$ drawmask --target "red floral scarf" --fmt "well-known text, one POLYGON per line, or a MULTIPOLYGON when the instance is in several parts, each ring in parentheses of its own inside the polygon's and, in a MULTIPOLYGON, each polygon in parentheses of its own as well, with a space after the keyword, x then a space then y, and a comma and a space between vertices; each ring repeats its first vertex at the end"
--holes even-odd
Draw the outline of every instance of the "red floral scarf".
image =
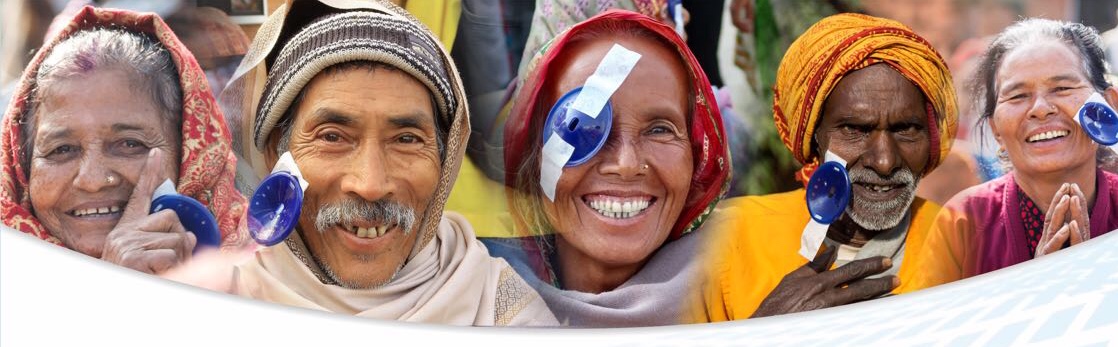
POLYGON ((182 161, 179 168, 178 191, 199 201, 214 213, 223 237, 222 249, 241 245, 246 238, 246 224, 244 218, 246 199, 233 187, 236 160, 231 150, 231 139, 221 111, 211 93, 204 73, 193 56, 164 22, 155 14, 85 7, 72 21, 39 50, 24 72, 15 95, 8 107, 2 125, 2 139, 0 143, 0 161, 4 165, 0 182, 0 218, 5 225, 62 246, 61 241, 42 225, 32 213, 28 184, 29 180, 20 160, 23 149, 20 128, 30 94, 34 87, 37 70, 48 54, 61 41, 82 30, 104 27, 120 28, 149 35, 158 40, 169 52, 179 72, 183 97, 182 118, 182 161))

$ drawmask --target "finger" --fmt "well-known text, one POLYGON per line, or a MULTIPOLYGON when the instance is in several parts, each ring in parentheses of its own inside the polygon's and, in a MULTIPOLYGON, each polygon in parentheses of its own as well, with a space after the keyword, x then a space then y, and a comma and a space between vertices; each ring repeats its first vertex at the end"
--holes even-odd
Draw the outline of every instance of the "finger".
POLYGON ((137 223, 137 229, 148 232, 171 233, 182 232, 186 232, 174 210, 167 209, 142 217, 137 223))
POLYGON ((151 272, 156 274, 164 272, 173 268, 179 263, 179 259, 174 250, 168 249, 155 249, 143 251, 142 260, 151 271, 151 272))
POLYGON ((1069 195, 1076 196, 1080 197, 1081 199, 1085 199, 1085 195, 1080 188, 1077 183, 1073 183, 1069 184, 1069 195))
POLYGON ((181 246, 179 249, 180 258, 184 261, 191 259, 193 254, 193 251, 197 245, 197 238, 195 234, 191 232, 185 232, 183 237, 186 239, 180 244, 181 246))
POLYGON ((138 228, 147 232, 168 235, 178 242, 171 244, 160 244, 158 248, 166 248, 175 249, 183 259, 188 259, 193 250, 196 246, 197 240, 196 235, 186 229, 182 224, 176 213, 172 210, 162 210, 147 217, 139 223, 138 228))
POLYGON ((851 283, 845 287, 828 290, 823 297, 829 306, 837 306, 870 299, 889 293, 900 284, 899 279, 895 276, 884 276, 880 278, 859 280, 851 283))
POLYGON ((828 286, 833 287, 852 282, 856 280, 884 272, 892 267, 892 259, 880 256, 852 261, 834 270, 820 274, 819 280, 828 286))
POLYGON ((1054 209, 1063 198, 1066 194, 1068 188, 1068 184, 1064 182, 1061 186, 1053 196, 1051 203, 1049 204, 1049 208, 1045 215, 1045 227, 1051 225, 1055 225, 1059 226, 1061 224, 1051 224, 1050 222, 1052 219, 1054 213, 1054 209))
POLYGON ((1069 203, 1070 217, 1074 220, 1079 220, 1085 216, 1084 211, 1085 209, 1083 205, 1084 200, 1078 196, 1073 195, 1069 203))
POLYGON ((1076 245, 1086 240, 1078 225, 1077 221, 1074 220, 1069 223, 1069 236, 1071 245, 1076 245))
POLYGON ((137 184, 134 188, 122 215, 120 222, 126 222, 139 219, 149 214, 152 195, 157 187, 163 180, 164 155, 160 149, 153 148, 149 152, 139 177, 137 184))
POLYGON ((1072 197, 1070 204, 1070 217, 1077 225, 1078 229, 1082 229, 1081 232, 1077 232, 1081 235, 1081 241, 1085 241, 1090 239, 1090 230, 1089 215, 1087 212, 1086 200, 1080 196, 1076 195, 1072 197))
POLYGON ((1068 211, 1071 203, 1069 196, 1065 195, 1049 210, 1053 213, 1050 218, 1045 221, 1051 220, 1048 230, 1056 230, 1066 224, 1068 211))
POLYGON ((1066 224, 1058 230, 1052 238, 1038 248, 1036 257, 1038 257, 1058 251, 1067 240, 1068 240, 1070 231, 1070 226, 1066 224))
POLYGON ((817 274, 825 272, 830 269, 837 258, 837 247, 833 247, 825 244, 822 244, 814 259, 805 266, 817 274))

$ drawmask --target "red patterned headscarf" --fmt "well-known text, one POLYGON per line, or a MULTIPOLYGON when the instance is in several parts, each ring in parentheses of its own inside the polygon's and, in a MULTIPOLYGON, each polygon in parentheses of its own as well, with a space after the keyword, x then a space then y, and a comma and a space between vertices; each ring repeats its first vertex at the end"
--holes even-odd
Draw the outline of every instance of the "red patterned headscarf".
MULTIPOLYGON (((543 47, 530 64, 514 100, 509 117, 505 125, 504 150, 506 184, 516 190, 520 168, 531 152, 541 146, 542 141, 540 137, 546 114, 536 114, 539 102, 543 102, 540 95, 552 63, 577 33, 612 22, 621 21, 637 24, 674 45, 685 65, 691 81, 693 99, 690 135, 694 170, 688 195, 682 213, 671 229, 669 240, 674 240, 699 226, 728 188, 731 171, 728 147, 720 112, 715 102, 711 85, 696 59, 687 47, 686 43, 669 27, 650 17, 629 11, 611 10, 591 18, 574 26, 543 47)), ((516 216, 518 227, 527 227, 516 216)), ((539 181, 537 177, 530 181, 539 181)))
POLYGON ((231 150, 231 139, 221 111, 211 93, 204 73, 193 56, 164 22, 156 14, 85 7, 73 20, 39 50, 24 72, 17 91, 6 112, 2 125, 2 139, 0 143, 0 162, 4 166, 0 179, 0 218, 5 225, 62 246, 61 241, 42 225, 33 214, 28 186, 29 179, 20 160, 23 142, 20 125, 26 111, 39 67, 55 46, 67 38, 83 30, 106 27, 118 28, 148 35, 159 41, 168 51, 178 70, 182 93, 182 153, 177 186, 179 192, 198 200, 214 214, 222 234, 222 249, 242 245, 246 237, 245 209, 247 200, 233 187, 236 160, 231 150))

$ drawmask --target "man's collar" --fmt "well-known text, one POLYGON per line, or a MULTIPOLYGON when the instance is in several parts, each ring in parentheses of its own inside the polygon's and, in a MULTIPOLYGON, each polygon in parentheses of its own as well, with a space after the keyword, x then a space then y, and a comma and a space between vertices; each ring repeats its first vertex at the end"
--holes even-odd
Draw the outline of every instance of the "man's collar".
POLYGON ((333 285, 338 285, 322 269, 305 245, 301 238, 302 231, 296 227, 295 232, 291 233, 284 242, 291 251, 315 276, 322 284, 333 285))

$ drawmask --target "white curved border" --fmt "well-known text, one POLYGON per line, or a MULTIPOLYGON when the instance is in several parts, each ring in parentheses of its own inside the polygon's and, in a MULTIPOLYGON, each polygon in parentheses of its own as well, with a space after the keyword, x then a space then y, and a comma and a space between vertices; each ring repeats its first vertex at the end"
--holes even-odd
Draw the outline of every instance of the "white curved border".
POLYGON ((1035 345, 1104 343, 1118 341, 1118 236, 1108 235, 1073 248, 1008 269, 916 293, 815 312, 739 322, 674 327, 588 330, 460 328, 359 319, 241 299, 143 275, 54 246, 5 227, 0 233, 0 345, 68 345, 87 344, 192 346, 205 345, 378 345, 443 343, 447 345, 525 345, 536 346, 641 345, 665 346, 688 345, 1035 345))

